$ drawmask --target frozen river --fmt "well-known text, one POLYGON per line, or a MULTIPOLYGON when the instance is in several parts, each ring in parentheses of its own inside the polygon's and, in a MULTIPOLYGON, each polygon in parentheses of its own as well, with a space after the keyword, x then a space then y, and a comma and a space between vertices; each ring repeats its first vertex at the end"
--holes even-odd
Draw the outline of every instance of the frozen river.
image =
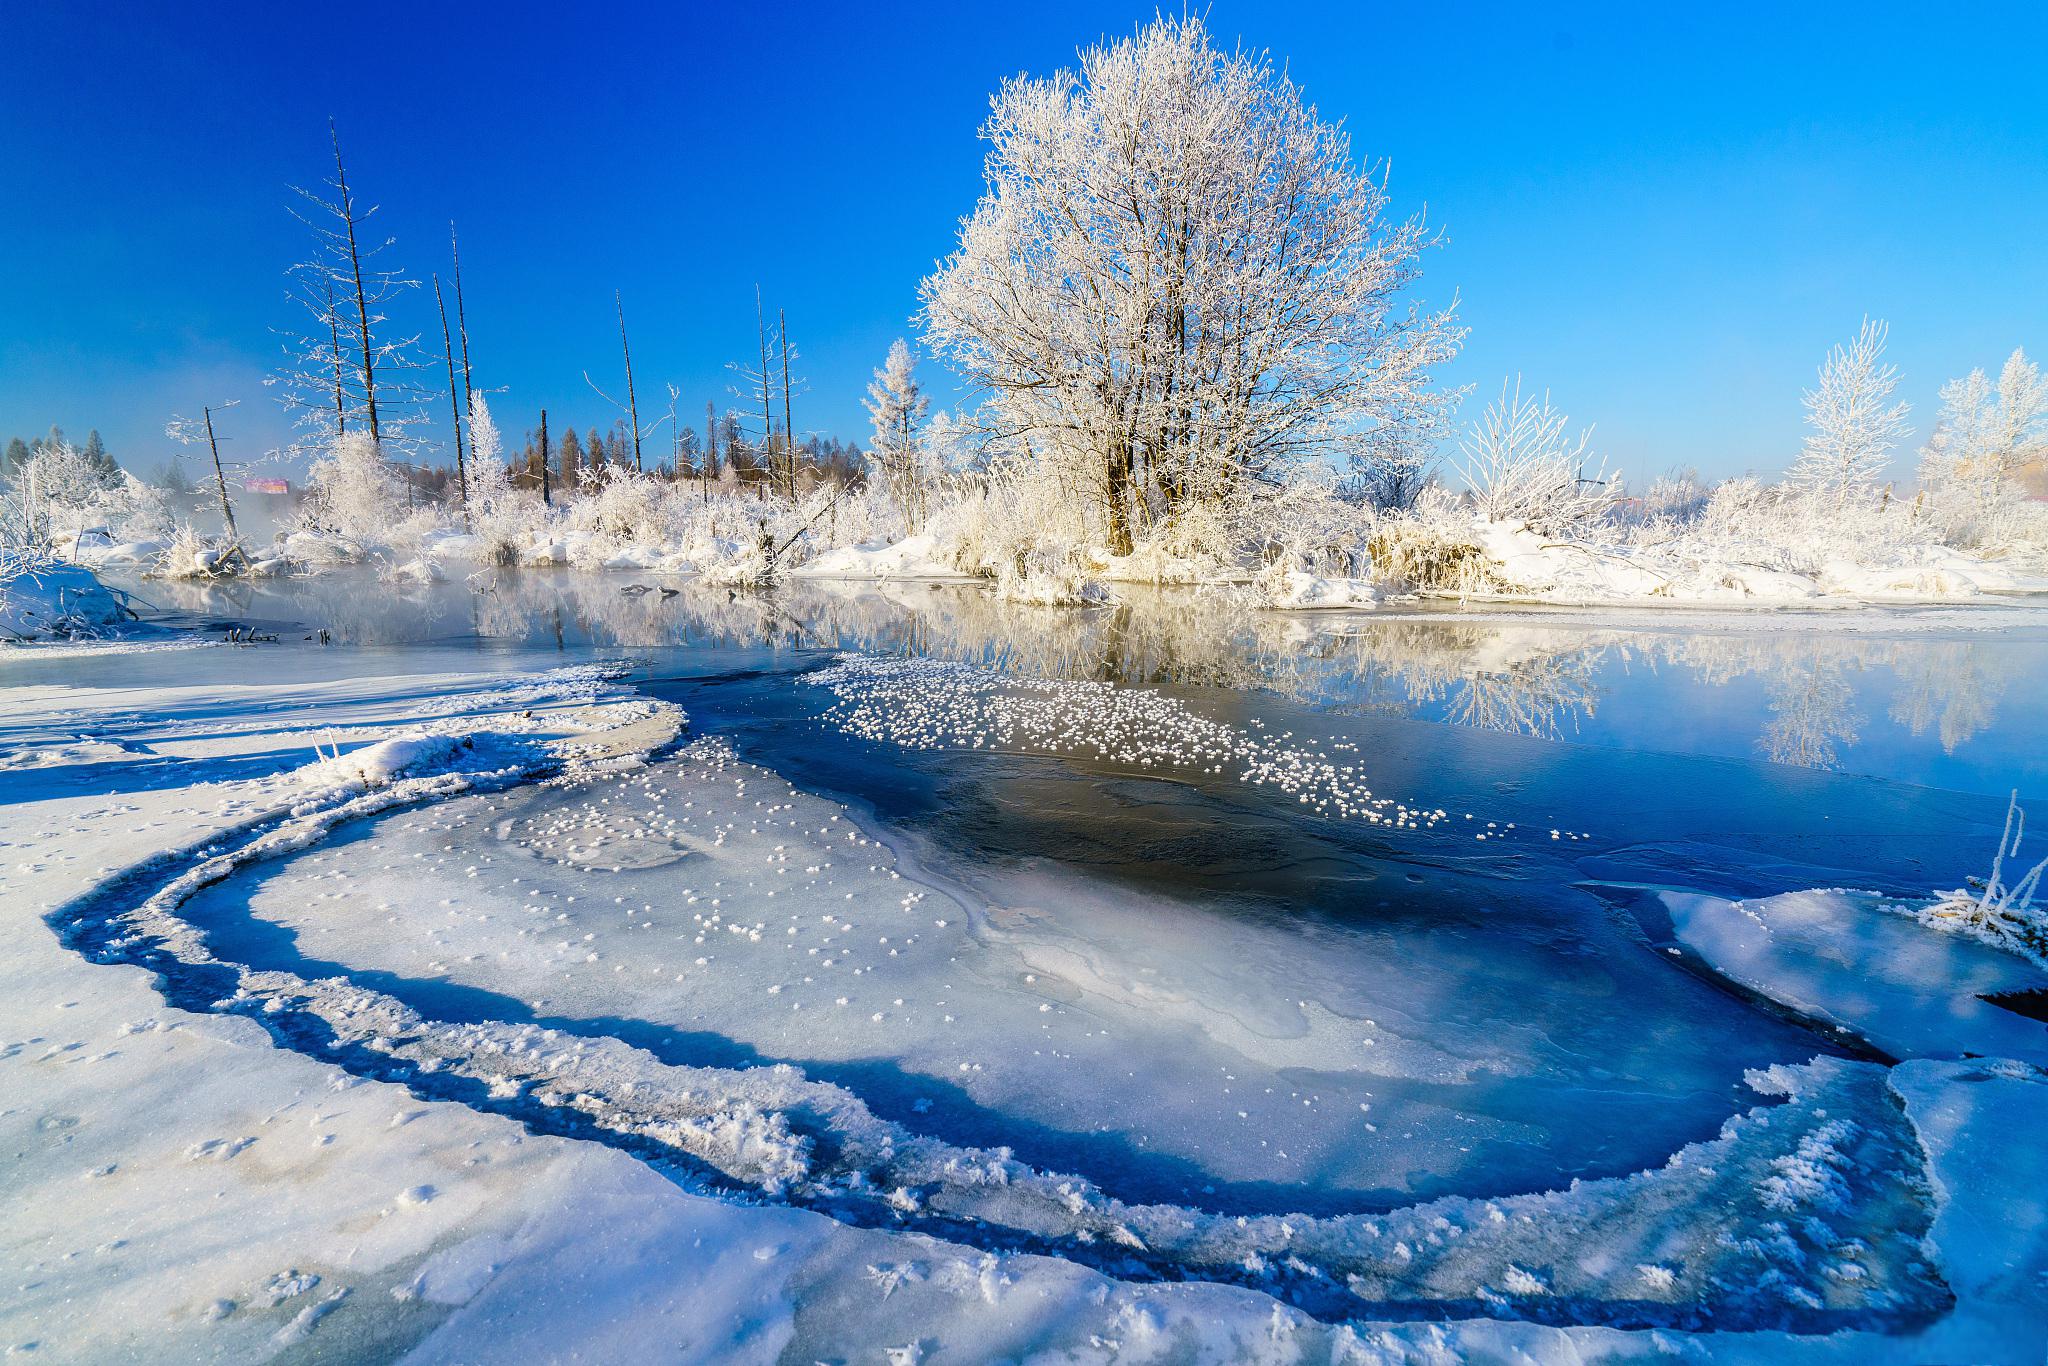
MULTIPOLYGON (((172 627, 216 636, 227 623, 277 637, 248 647, 29 658, 0 665, 19 681, 166 689, 225 679, 388 678, 628 659, 632 687, 688 713, 686 740, 642 769, 396 807, 205 887, 181 911, 224 963, 365 988, 448 1025, 533 1026, 573 1040, 621 1040, 697 1077, 744 1078, 786 1062, 905 1135, 1059 1175, 1114 1201, 1208 1216, 1371 1216, 1446 1196, 1505 1199, 1653 1170, 1757 1103, 1756 1075, 1821 1059, 1887 1059, 1853 1037, 1722 982, 1677 947, 1652 889, 1744 898, 1839 884, 1913 895, 1960 882, 1995 835, 2008 789, 2048 796, 2048 718, 2032 699, 2048 661, 2048 626, 2015 609, 1749 615, 1394 612, 1310 616, 1243 613, 1212 595, 1161 590, 1088 612, 1013 608, 966 587, 804 585, 761 597, 603 576, 511 574, 403 589, 343 572, 249 588, 132 585, 172 627)), ((824 1206, 857 1223, 920 1226, 926 1212, 909 1196, 863 1205, 860 1180, 824 1206)), ((780 1123, 828 1156, 852 1133, 832 1106, 788 1109, 780 1123)), ((1908 1320, 1934 1306, 1904 1278, 1884 1302, 1908 1320)), ((953 1215, 932 1228, 975 1241, 953 1215)))

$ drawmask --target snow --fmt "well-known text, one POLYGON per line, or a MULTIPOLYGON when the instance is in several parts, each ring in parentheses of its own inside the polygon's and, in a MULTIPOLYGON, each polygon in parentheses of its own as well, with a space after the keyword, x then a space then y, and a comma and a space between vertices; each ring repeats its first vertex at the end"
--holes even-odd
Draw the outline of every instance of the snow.
POLYGON ((17 641, 70 638, 97 633, 98 629, 116 624, 130 616, 117 598, 85 566, 9 560, 0 563, 0 640, 17 641))
POLYGON ((919 578, 941 580, 955 580, 965 577, 942 560, 934 535, 927 533, 906 537, 896 542, 876 541, 831 549, 819 554, 794 572, 801 577, 855 579, 919 578))
POLYGON ((1476 522, 1473 536, 1506 584, 1499 596, 1563 604, 1692 603, 1707 605, 1801 605, 1832 598, 1866 602, 1915 602, 2008 593, 2048 591, 2048 578, 1937 545, 1908 546, 1887 563, 1861 564, 1836 557, 1809 574, 1708 554, 1688 553, 1682 542, 1673 547, 1605 545, 1579 539, 1547 537, 1517 522, 1476 522))
POLYGON ((1368 608, 1377 604, 1378 594, 1371 581, 1348 578, 1325 578, 1297 570, 1288 570, 1271 587, 1267 607, 1288 610, 1318 610, 1338 608, 1368 608))

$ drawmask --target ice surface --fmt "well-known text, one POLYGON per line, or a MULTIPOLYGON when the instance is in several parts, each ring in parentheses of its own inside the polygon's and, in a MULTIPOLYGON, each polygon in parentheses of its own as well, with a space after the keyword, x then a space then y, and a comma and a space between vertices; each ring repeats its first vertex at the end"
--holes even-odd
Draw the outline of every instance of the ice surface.
MULTIPOLYGON (((2038 1146, 2014 1141, 2048 1120, 2039 1070, 2001 1060, 1876 1065, 1778 1047, 1799 1033, 1697 983, 1563 882, 1575 858, 1639 872, 1659 853, 1688 878, 1793 876, 1820 856, 1910 875, 1884 820, 1968 829, 1981 803, 1872 789, 1825 844, 1745 828, 1737 812, 1694 845, 1620 846, 1656 820, 1583 808, 1599 838, 1576 849, 1527 823, 1496 852, 1462 830, 1588 786, 1588 775, 1687 774, 1704 803, 1756 788, 1702 766, 1578 758, 1550 773, 1503 739, 1444 747, 1436 780, 1384 745, 1353 755, 1292 718, 1263 728, 1179 697, 1184 714, 1142 703, 1113 748, 1085 742, 1102 704, 1026 688, 1082 732, 1035 755, 974 750, 970 725, 923 749, 888 731, 733 725, 740 712, 856 700, 772 677, 706 687, 703 720, 734 732, 646 766, 529 786, 520 775, 629 756, 660 743, 662 708, 605 682, 454 680, 444 651, 407 679, 307 680, 367 666, 359 656, 185 650, 94 661, 55 657, 1 703, 11 756, 0 903, 20 917, 0 954, 0 1141, 13 1159, 0 1344, 63 1357, 334 1355, 672 1357, 1361 1360, 1478 1359, 2024 1360, 2038 1357, 2043 1249, 2038 1146), (1370 822, 1317 762, 1367 789, 1456 819, 1370 822), (1291 914, 1212 893, 1263 859, 1291 914), (1656 1148, 1659 1123, 1693 1133, 1641 1158, 1582 1146, 1603 1125, 1656 1148), (1225 773, 1197 773, 1190 714, 1238 749, 1225 773), (916 800, 812 789, 862 763, 872 785, 921 784, 916 800), (1017 828, 1012 843, 957 842, 995 811, 1017 828), (315 745, 357 761, 352 772, 308 771, 315 745), (1324 784, 1240 781, 1260 765, 1324 784), (59 948, 43 912, 97 959, 59 948), (1517 1136, 1462 1144, 1455 1126, 1517 1136)), ((1493 670, 1538 657, 1499 639, 1493 670)))
POLYGON ((1965 935, 1921 923, 1909 908, 1869 892, 1811 890, 1746 901, 1667 892, 1662 895, 1680 939, 1720 972, 1771 998, 1851 1029, 1895 1057, 1952 1058, 1972 1055, 2017 1059, 2048 1066, 2048 1025, 1986 999, 2007 993, 2048 992, 2048 973, 2022 957, 1993 948, 1965 935))

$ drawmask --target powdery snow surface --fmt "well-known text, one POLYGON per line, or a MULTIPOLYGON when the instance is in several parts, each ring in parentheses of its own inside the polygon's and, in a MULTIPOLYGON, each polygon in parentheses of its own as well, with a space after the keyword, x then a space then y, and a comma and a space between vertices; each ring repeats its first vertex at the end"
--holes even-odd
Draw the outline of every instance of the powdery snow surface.
MULTIPOLYGON (((192 671, 142 711, 122 688, 29 688, 0 700, 10 738, 38 757, 6 768, 0 1011, 0 1132, 12 1193, 0 1250, 0 1346, 50 1359, 381 1359, 1561 1361, 1669 1359, 1889 1361, 2038 1359, 2047 1258, 2040 1146, 2011 1140, 2048 1124, 2048 1082, 2022 1057, 1946 1061, 1909 1016, 1892 1066, 1825 1056, 1758 1069, 1719 1131, 1634 1174, 1339 1214, 1217 1213, 1199 1201, 1132 1203, 1003 1146, 943 1138, 907 1089, 852 1069, 827 1080, 760 1055, 888 1059, 915 1072, 948 1069, 971 1096, 1004 1051, 1060 1052, 1159 998, 1132 990, 1121 1007, 1022 979, 1039 971, 1086 980, 1051 943, 907 867, 866 822, 703 737, 675 749, 685 718, 598 670, 266 682, 208 668, 229 651, 161 656, 192 671), (990 934, 1040 951, 1005 992, 964 995, 958 967, 990 934), (611 888, 673 888, 661 903, 611 888), (937 1028, 974 1011, 974 1033, 937 1028)), ((896 745, 1066 753, 1139 770, 1217 769, 1332 820, 1423 832, 1449 815, 1374 794, 1359 759, 1209 720, 1160 695, 852 658, 814 676, 833 726, 896 745)), ((1392 1072, 1452 1081, 1473 1065, 1429 1038, 1388 1035, 1392 1072)), ((1283 1047, 1241 1028, 1275 1076, 1360 1041, 1340 1029, 1283 1047)), ((1867 911, 1902 933, 1934 933, 1911 918, 1867 911)))

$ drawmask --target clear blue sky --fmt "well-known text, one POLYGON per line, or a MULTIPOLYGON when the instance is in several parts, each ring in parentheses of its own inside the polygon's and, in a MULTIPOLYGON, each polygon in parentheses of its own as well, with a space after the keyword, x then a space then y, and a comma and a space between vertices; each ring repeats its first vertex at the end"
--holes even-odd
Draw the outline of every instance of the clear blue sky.
MULTIPOLYGON (((0 436, 97 426, 118 458, 146 472, 164 460, 166 416, 232 397, 239 454, 254 454, 284 430, 261 375, 275 363, 287 266, 303 252, 287 186, 323 176, 327 116, 338 118, 351 173, 412 273, 445 268, 446 223, 459 221, 475 362, 513 439, 545 405, 555 425, 610 423, 581 373, 615 382, 612 289, 624 290, 643 403, 677 381, 694 423, 752 347, 754 282, 787 311, 810 384, 797 426, 865 438, 859 395, 980 188, 977 127, 998 79, 1068 63, 1077 45, 1150 17, 1150 4, 635 6, 140 5, 17 0, 0 5, 0 436)), ((1344 118, 1361 153, 1391 159, 1395 199, 1448 230, 1426 269, 1427 297, 1461 296, 1470 342, 1447 378, 1487 394, 1516 371, 1598 429, 1597 446, 1631 475, 1691 462, 1710 474, 1780 470, 1800 438, 1798 394, 1823 351, 1869 314, 1885 318, 1923 432, 1941 380, 2024 345, 2048 353, 2048 5, 1486 7, 1347 4, 1310 9, 1217 0, 1211 28, 1282 57, 1326 114, 1344 118)), ((439 344, 429 292, 406 320, 439 344)))

